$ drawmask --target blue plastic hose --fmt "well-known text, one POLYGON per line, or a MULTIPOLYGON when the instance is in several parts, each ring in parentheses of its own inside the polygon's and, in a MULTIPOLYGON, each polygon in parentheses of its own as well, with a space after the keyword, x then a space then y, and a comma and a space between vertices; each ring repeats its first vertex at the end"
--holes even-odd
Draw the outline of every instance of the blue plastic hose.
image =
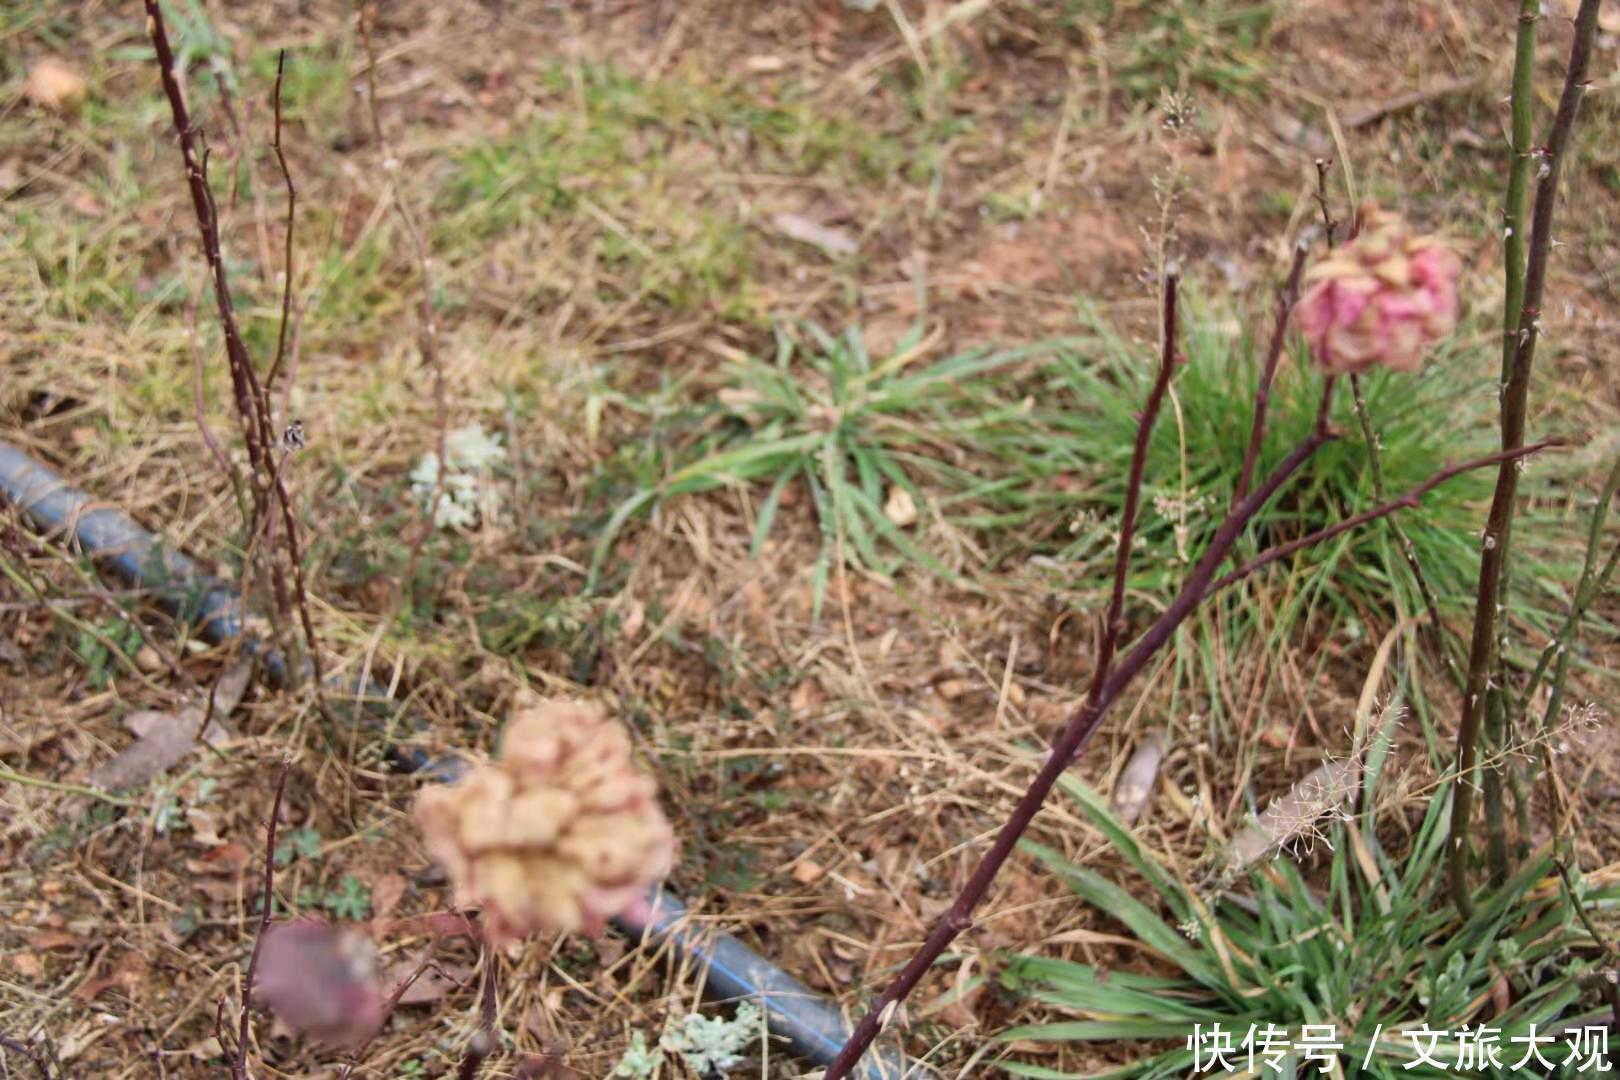
MULTIPOLYGON (((255 654, 273 683, 285 683, 288 673, 285 659, 276 649, 245 634, 239 595, 116 508, 98 503, 53 470, 0 439, 0 496, 16 506, 40 533, 86 555, 127 584, 144 589, 162 607, 197 627, 200 638, 217 645, 238 637, 255 654)), ((682 901, 660 888, 649 896, 650 917, 644 922, 623 918, 613 921, 616 928, 636 942, 665 943, 694 961, 706 974, 705 988, 715 999, 758 1002, 771 1033, 786 1040, 797 1055, 817 1065, 830 1064, 852 1030, 839 1009, 730 934, 696 926, 682 901)), ((858 1070, 863 1080, 895 1080, 924 1073, 894 1049, 873 1047, 858 1070)), ((398 746, 392 751, 399 766, 438 781, 452 780, 464 767, 456 759, 432 758, 416 748, 398 746)), ((361 688, 366 699, 387 700, 387 691, 374 683, 361 688)))

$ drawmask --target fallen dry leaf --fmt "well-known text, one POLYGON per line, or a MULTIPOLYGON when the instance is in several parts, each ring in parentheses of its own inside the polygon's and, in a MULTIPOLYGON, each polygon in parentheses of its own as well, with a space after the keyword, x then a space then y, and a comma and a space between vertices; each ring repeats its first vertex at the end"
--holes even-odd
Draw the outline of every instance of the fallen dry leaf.
POLYGON ((29 943, 32 948, 46 951, 58 948, 82 947, 83 941, 75 934, 63 930, 43 929, 33 933, 29 937, 29 943))
POLYGON ((832 258, 844 258, 854 254, 858 249, 858 243, 846 230, 823 225, 799 214, 784 212, 771 215, 770 223, 778 231, 790 239, 813 246, 832 258))
MULTIPOLYGON (((97 787, 115 789, 139 786, 183 761, 194 748, 207 713, 207 701, 205 697, 202 702, 181 709, 178 713, 150 710, 131 712, 123 722, 137 737, 136 741, 91 773, 90 782, 97 787)), ((204 736, 210 745, 219 745, 234 736, 224 722, 240 702, 252 674, 252 658, 243 658, 221 676, 215 689, 213 717, 204 736)))
POLYGON ((87 98, 88 88, 84 79, 62 60, 48 56, 35 64, 29 73, 24 92, 29 101, 36 106, 55 112, 68 113, 76 112, 87 98))
POLYGON ((12 969, 25 978, 38 978, 42 975, 43 969, 42 963, 37 955, 27 952, 16 952, 9 957, 9 962, 12 969))
MULTIPOLYGON (((439 1001, 450 991, 470 979, 473 973, 471 968, 428 966, 398 998, 399 1005, 425 1004, 439 1001)), ((388 996, 422 964, 422 954, 399 961, 391 966, 383 979, 383 983, 388 989, 388 996)))
POLYGON ((211 848, 223 842, 218 834, 218 824, 213 814, 209 811, 190 807, 186 812, 187 821, 192 830, 194 841, 200 845, 211 848))
POLYGON ((914 499, 904 487, 892 485, 883 507, 884 516, 898 528, 907 528, 918 520, 918 510, 914 499))
POLYGON ((814 884, 824 876, 825 870, 821 865, 812 860, 805 858, 801 858, 793 865, 792 876, 796 882, 806 885, 814 884))
POLYGON ((130 999, 136 999, 147 975, 146 963, 138 953, 126 952, 104 975, 93 974, 75 989, 73 996, 78 1001, 88 1004, 106 990, 115 987, 121 989, 130 999))
POLYGON ((1165 750, 1164 738, 1159 731, 1153 730, 1144 735, 1128 763, 1116 782, 1111 801, 1114 813, 1127 825, 1134 825, 1147 805, 1155 785, 1165 750))
POLYGON ((407 882, 403 876, 395 873, 383 873, 370 882, 372 916, 374 921, 390 918, 397 908, 407 889, 407 882))
POLYGON ((234 840, 220 845, 208 851, 200 858, 185 860, 185 867, 192 874, 227 875, 237 873, 250 862, 251 854, 243 845, 234 840))

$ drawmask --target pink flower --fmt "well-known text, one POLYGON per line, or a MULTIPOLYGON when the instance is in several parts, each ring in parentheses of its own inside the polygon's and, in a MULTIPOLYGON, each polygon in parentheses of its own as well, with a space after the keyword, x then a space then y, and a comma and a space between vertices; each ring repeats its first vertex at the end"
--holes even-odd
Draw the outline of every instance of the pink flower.
POLYGON ((1306 289, 1295 310, 1295 320, 1310 345, 1315 363, 1329 375, 1359 373, 1380 365, 1405 373, 1419 370, 1427 346, 1453 332, 1458 314, 1457 278, 1461 261, 1444 242, 1432 236, 1412 235, 1402 217, 1369 204, 1362 208, 1363 229, 1356 239, 1312 267, 1306 276, 1306 289))
POLYGON ((639 909, 649 888, 673 869, 676 840, 656 801, 656 782, 636 766, 628 733, 597 704, 534 699, 518 709, 504 733, 500 760, 477 767, 458 784, 425 787, 412 810, 430 854, 449 874, 458 904, 482 908, 486 939, 497 944, 546 930, 599 933, 609 918, 639 909))
POLYGON ((384 999, 377 982, 374 948, 358 932, 338 930, 315 918, 273 925, 265 932, 255 973, 253 996, 264 1004, 284 1023, 329 1045, 348 1050, 356 1050, 377 1031, 385 1019, 384 999))

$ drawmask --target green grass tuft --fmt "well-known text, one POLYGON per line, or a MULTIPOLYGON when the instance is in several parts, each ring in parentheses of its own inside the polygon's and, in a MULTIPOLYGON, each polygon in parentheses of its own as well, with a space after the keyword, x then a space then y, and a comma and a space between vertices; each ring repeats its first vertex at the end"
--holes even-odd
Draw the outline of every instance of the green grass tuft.
MULTIPOLYGON (((1444 795, 1432 799, 1407 855, 1393 858, 1378 845, 1369 815, 1361 815, 1365 861, 1355 856, 1344 824, 1334 824, 1334 853, 1324 883, 1313 887, 1285 856, 1260 864, 1249 874, 1248 896, 1187 886, 1113 816, 1102 799, 1075 780, 1064 780, 1065 792, 1147 884, 1129 890, 1039 844, 1023 844, 1080 897, 1123 923, 1137 940, 1169 963, 1176 975, 1147 977, 1032 955, 1013 957, 1002 973, 1003 986, 1078 1019, 1018 1027, 1001 1034, 1001 1040, 1157 1042, 1159 1046, 1109 1076, 1185 1076, 1195 1060, 1186 1040, 1198 1024, 1206 1036, 1219 1024, 1236 1050, 1226 1060, 1238 1070, 1248 1065, 1240 1042, 1252 1026, 1276 1025, 1281 1039, 1300 1042, 1304 1025, 1332 1025, 1343 1056, 1365 1075, 1381 1078, 1453 1075, 1458 1063, 1457 1039, 1441 1038, 1433 1056, 1442 1065, 1407 1067, 1417 1059, 1406 1031, 1423 1025, 1451 1032, 1469 1024, 1494 1027, 1504 1064, 1511 1065, 1524 1050, 1510 1041, 1527 1033, 1552 1034, 1576 1010, 1591 963, 1580 956, 1595 945, 1576 920, 1568 895, 1557 887, 1553 858, 1544 852, 1532 858, 1465 921, 1445 901, 1433 902, 1450 803, 1444 795), (1502 1015, 1485 1015, 1493 984, 1506 977, 1514 1004, 1502 1015)), ((1010 1075, 1049 1078, 1071 1075, 1014 1060, 998 1063, 1010 1075)), ((1618 900, 1612 891, 1588 890, 1581 903, 1611 905, 1618 900)), ((1546 1051, 1555 1065, 1569 1049, 1560 1041, 1546 1051)), ((1315 1070, 1295 1050, 1288 1056, 1294 1068, 1315 1070)))

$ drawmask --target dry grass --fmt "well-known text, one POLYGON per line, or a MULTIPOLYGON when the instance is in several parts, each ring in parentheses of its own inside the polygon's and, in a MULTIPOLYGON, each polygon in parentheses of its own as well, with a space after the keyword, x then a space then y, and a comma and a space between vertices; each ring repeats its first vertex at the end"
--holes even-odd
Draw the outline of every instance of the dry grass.
MULTIPOLYGON (((219 44, 193 36, 192 105, 207 125, 249 347, 273 346, 281 232, 265 105, 275 49, 288 49, 289 157, 300 187, 297 372, 288 407, 309 435, 287 472, 308 541, 312 601, 331 671, 372 675, 406 705, 402 727, 326 727, 307 695, 251 691, 229 743, 116 802, 66 789, 131 739, 120 722, 133 709, 174 709, 217 677, 225 658, 133 596, 106 593, 80 559, 35 539, 0 508, 0 752, 23 781, 0 785, 0 1034, 49 1037, 73 1076, 200 1076, 218 1071, 213 1018, 251 944, 255 873, 276 761, 296 755, 283 830, 311 830, 319 846, 279 870, 277 893, 290 909, 325 909, 363 888, 386 968, 411 967, 431 941, 417 916, 447 903, 402 816, 417 781, 385 766, 389 737, 459 754, 488 750, 517 687, 592 694, 614 702, 657 767, 686 852, 674 883, 704 921, 731 931, 852 1009, 919 942, 1023 787, 1087 671, 1094 620, 1033 574, 1012 574, 956 590, 925 575, 835 575, 823 619, 812 621, 811 565, 820 537, 810 499, 786 500, 764 549, 749 551, 759 491, 674 503, 624 535, 602 591, 584 595, 584 569, 607 514, 648 473, 725 356, 767 348, 772 318, 809 315, 892 341, 919 316, 953 345, 1024 342, 1071 328, 1077 297, 1102 301, 1123 327, 1151 319, 1152 185, 1173 158, 1185 179, 1177 250, 1206 281, 1257 284, 1276 276, 1284 227, 1307 217, 1311 158, 1332 148, 1323 102, 1345 115, 1407 87, 1499 68, 1503 34, 1457 5, 1382 5, 1352 34, 1330 4, 1291 5, 1244 51, 1201 38, 1202 75, 1157 52, 1139 4, 1101 28, 1087 4, 1004 3, 880 5, 870 16, 838 4, 388 5, 377 21, 381 118, 398 161, 384 161, 356 94, 365 63, 345 4, 174 4, 209 16, 219 44), (477 421, 508 445, 501 521, 428 539, 414 581, 401 581, 419 514, 406 476, 435 440, 432 381, 415 348, 416 262, 391 200, 424 209, 452 428, 477 421), (1147 70, 1198 104, 1193 138, 1167 141, 1157 101, 1123 73, 1147 70), (770 219, 785 212, 845 232, 860 248, 843 256, 783 238, 770 219), (252 145, 233 145, 208 73, 209 51, 238 88, 252 145), (85 638, 119 640, 134 625, 161 654, 88 659, 85 638)), ((192 349, 206 358, 205 408, 221 433, 230 402, 182 183, 139 18, 90 2, 51 12, 1 14, 0 432, 229 575, 241 560, 234 502, 192 422, 192 349), (88 77, 91 98, 78 117, 48 114, 20 98, 27 63, 59 53, 88 77)), ((1159 794, 1140 826, 1144 842, 1191 868, 1263 798, 1337 751, 1371 645, 1314 636, 1239 650, 1214 621, 1177 645, 1108 726, 1080 771, 1106 792, 1142 731, 1169 728, 1159 794)), ((487 1075, 509 1075, 524 1055, 551 1055, 578 1076, 607 1076, 630 1036, 694 1008, 703 974, 675 956, 609 939, 536 941, 499 958, 502 1048, 487 1075)), ((994 988, 998 949, 1045 949, 1120 968, 1152 970, 1112 927, 1023 860, 1010 868, 954 965, 911 1003, 912 1045, 950 1076, 982 1075, 997 1053, 983 1037, 1030 1013, 994 988)), ((1346 135, 1362 192, 1406 192, 1419 218, 1462 235, 1490 281, 1497 95, 1490 89, 1444 97, 1346 135)), ((1613 155, 1592 120, 1572 199, 1545 407, 1576 426, 1617 393, 1610 362, 1620 224, 1613 155)), ((357 1075, 445 1075, 477 1027, 476 952, 452 940, 435 954, 453 981, 434 1000, 404 1006, 357 1075)), ((1057 804, 1037 819, 1037 838, 1077 861, 1114 865, 1100 834, 1057 804)), ((308 1075, 335 1060, 260 1023, 266 1075, 308 1075)), ((1614 823, 1593 815, 1595 853, 1615 858, 1614 823)), ((760 1074, 798 1076, 801 1067, 774 1048, 760 1074)), ((1575 799, 1602 795, 1603 775, 1569 777, 1575 799)), ((1425 759, 1415 731, 1397 754, 1425 759)))

